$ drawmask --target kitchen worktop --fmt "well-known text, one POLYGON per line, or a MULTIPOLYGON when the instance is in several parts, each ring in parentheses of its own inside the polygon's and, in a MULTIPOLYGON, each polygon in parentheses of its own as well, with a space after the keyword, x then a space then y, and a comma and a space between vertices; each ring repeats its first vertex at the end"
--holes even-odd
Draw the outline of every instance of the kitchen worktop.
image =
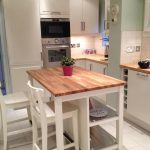
POLYGON ((27 72, 31 77, 35 79, 42 85, 51 93, 55 96, 62 96, 70 94, 74 94, 84 92, 95 90, 105 89, 108 88, 120 86, 124 85, 125 82, 99 73, 89 71, 85 69, 83 69, 79 67, 74 66, 73 75, 71 76, 64 76, 63 74, 62 67, 45 69, 40 69, 27 71, 27 72))
POLYGON ((124 64, 120 65, 122 67, 120 68, 125 68, 136 71, 145 73, 150 74, 150 68, 145 69, 141 69, 138 65, 139 64, 124 64))
POLYGON ((94 61, 94 62, 106 65, 108 65, 108 60, 102 55, 94 54, 90 54, 88 55, 85 54, 77 56, 73 56, 71 57, 77 60, 87 60, 94 61))

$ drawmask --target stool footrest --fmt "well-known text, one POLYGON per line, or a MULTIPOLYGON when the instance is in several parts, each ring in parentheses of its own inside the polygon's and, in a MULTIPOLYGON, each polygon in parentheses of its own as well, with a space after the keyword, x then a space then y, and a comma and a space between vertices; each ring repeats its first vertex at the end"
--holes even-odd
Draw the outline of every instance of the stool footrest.
POLYGON ((8 134, 6 135, 10 136, 18 134, 32 131, 32 127, 27 128, 14 131, 8 132, 8 134))

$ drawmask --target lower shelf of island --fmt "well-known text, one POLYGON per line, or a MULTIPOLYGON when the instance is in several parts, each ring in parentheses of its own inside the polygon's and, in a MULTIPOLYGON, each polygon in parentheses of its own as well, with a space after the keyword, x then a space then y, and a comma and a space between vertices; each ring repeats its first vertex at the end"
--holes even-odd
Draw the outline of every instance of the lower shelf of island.
POLYGON ((115 110, 111 108, 111 107, 101 103, 95 100, 94 100, 94 96, 92 100, 95 101, 97 105, 96 104, 96 108, 102 109, 107 111, 107 115, 104 117, 89 117, 89 127, 94 127, 92 126, 100 125, 114 121, 120 120, 119 119, 119 118, 115 110))
POLYGON ((104 129, 97 125, 98 126, 90 127, 90 150, 108 150, 117 149, 118 147, 118 145, 115 138, 110 134, 104 130, 104 129))

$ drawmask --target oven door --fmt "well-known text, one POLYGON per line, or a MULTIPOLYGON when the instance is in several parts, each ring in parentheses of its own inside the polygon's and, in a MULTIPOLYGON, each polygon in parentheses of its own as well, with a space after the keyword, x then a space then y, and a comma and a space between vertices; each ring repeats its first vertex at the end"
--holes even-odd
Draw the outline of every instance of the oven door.
POLYGON ((56 67, 60 66, 60 62, 63 56, 68 57, 70 57, 71 56, 70 51, 70 46, 68 45, 64 45, 58 46, 58 45, 56 46, 48 46, 44 49, 43 50, 43 67, 47 68, 48 67, 56 67))
POLYGON ((61 38, 70 37, 70 22, 67 20, 61 20, 57 21, 48 19, 42 19, 41 22, 41 37, 44 38, 61 38))

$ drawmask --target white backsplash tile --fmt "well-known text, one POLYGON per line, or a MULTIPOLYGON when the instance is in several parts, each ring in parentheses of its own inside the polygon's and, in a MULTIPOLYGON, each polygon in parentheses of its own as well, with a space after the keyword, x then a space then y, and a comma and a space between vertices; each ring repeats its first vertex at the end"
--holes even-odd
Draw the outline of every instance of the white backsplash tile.
POLYGON ((143 32, 142 46, 141 57, 143 59, 150 59, 150 32, 143 32))
POLYGON ((121 64, 132 63, 137 63, 140 59, 141 54, 141 50, 137 52, 135 48, 137 47, 135 46, 140 46, 141 48, 142 35, 142 31, 124 31, 123 33, 122 31, 121 47, 121 64), (128 47, 130 49, 131 47, 131 52, 129 52, 129 49, 127 52, 128 47))
POLYGON ((72 36, 71 39, 71 44, 73 44, 76 46, 73 48, 71 48, 71 55, 74 56, 81 55, 83 54, 83 50, 88 49, 96 49, 97 54, 104 54, 104 48, 102 46, 102 39, 101 35, 96 35, 98 36, 72 36), (77 47, 77 44, 80 44, 80 47, 77 47))

